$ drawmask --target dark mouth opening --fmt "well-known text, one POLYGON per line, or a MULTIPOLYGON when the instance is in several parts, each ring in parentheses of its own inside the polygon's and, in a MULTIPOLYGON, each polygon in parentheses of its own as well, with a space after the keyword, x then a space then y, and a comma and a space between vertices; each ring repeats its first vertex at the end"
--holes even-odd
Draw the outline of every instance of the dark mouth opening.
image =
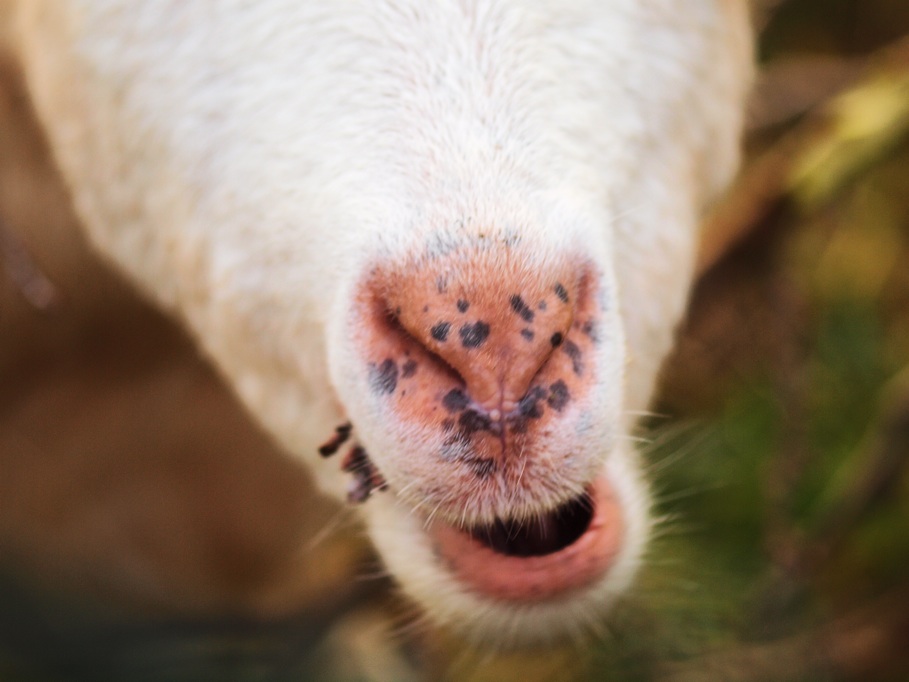
POLYGON ((480 526, 470 531, 471 536, 494 551, 507 556, 524 557, 542 556, 557 552, 571 545, 585 533, 593 517, 593 501, 587 493, 570 501, 539 518, 523 521, 507 521, 497 520, 491 524, 480 526))

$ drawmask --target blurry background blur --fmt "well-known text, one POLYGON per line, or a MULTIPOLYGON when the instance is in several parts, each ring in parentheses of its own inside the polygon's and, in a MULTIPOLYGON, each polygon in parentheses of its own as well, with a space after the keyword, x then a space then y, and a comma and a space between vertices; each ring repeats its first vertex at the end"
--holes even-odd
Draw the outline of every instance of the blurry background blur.
POLYGON ((739 181, 706 224, 699 277, 677 350, 666 368, 660 397, 641 431, 642 447, 655 484, 660 528, 636 590, 590 644, 499 655, 470 651, 452 637, 428 629, 411 606, 397 599, 349 515, 314 496, 301 468, 278 453, 244 414, 179 329, 143 303, 114 272, 87 252, 35 122, 14 63, 0 56, 0 680, 358 680, 819 679, 906 679, 909 675, 909 4, 904 0, 778 0, 758 3, 760 75, 749 117, 745 164, 739 181))

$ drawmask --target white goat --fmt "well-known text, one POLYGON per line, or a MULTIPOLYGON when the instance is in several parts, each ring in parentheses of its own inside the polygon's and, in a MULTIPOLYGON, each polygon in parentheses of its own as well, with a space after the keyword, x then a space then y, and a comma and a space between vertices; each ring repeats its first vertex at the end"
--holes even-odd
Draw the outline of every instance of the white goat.
POLYGON ((702 210, 725 185, 736 168, 742 104, 751 69, 745 0, 486 0, 257 0, 8 0, 14 7, 17 49, 33 99, 84 225, 94 245, 163 307, 182 318, 254 415, 291 454, 307 462, 323 489, 360 507, 374 543, 404 590, 438 620, 480 639, 528 641, 576 629, 599 616, 632 581, 649 533, 649 496, 628 437, 635 413, 646 408, 658 369, 685 304, 702 210))

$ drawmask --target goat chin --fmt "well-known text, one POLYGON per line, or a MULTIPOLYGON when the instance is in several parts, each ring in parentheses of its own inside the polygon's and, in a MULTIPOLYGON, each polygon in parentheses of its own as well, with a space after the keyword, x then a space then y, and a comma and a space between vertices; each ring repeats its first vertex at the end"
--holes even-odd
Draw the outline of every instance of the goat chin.
POLYGON ((628 436, 636 412, 646 408, 659 367, 685 305, 701 213, 734 173, 751 55, 745 1, 707 0, 680 8, 675 0, 620 0, 539 2, 311 1, 134 2, 130 0, 12 0, 17 48, 32 98, 92 244, 162 307, 182 319, 252 413, 289 453, 307 463, 323 490, 358 508, 376 547, 403 589, 436 620, 485 642, 527 642, 574 633, 597 621, 634 578, 649 532, 649 495, 628 436))

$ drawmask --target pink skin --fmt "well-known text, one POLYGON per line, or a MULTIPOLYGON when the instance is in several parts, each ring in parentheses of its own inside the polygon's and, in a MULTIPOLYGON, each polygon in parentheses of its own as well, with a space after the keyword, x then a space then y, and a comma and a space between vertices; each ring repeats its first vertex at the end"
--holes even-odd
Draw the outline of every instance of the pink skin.
POLYGON ((624 527, 620 505, 605 477, 601 477, 592 484, 590 495, 594 509, 593 517, 587 529, 575 542, 560 550, 547 555, 526 557, 507 556, 491 549, 466 532, 445 523, 434 523, 429 530, 435 549, 449 568, 465 586, 483 596, 502 601, 531 602, 561 597, 568 592, 585 588, 599 580, 610 568, 623 543, 624 527))
MULTIPOLYGON (((367 322, 360 344, 379 392, 386 388, 396 419, 431 427, 448 439, 469 439, 474 457, 508 477, 525 469, 523 459, 532 459, 553 426, 585 400, 596 377, 595 357, 596 331, 599 323, 592 266, 582 260, 568 259, 542 270, 527 269, 521 262, 500 264, 494 252, 438 259, 425 265, 372 270, 357 303, 357 320, 367 322)), ((470 490, 473 481, 469 475, 463 487, 470 490)))
MULTIPOLYGON (((371 268, 362 281, 352 312, 353 341, 361 351, 366 389, 387 414, 374 428, 391 436, 373 453, 356 443, 345 470, 355 475, 350 500, 362 503, 374 489, 407 490, 409 506, 433 512, 434 522, 426 529, 437 556, 466 590, 503 602, 528 603, 553 599, 598 583, 609 571, 624 542, 625 521, 612 486, 600 469, 601 441, 591 435, 591 415, 602 409, 599 383, 601 334, 609 327, 597 267, 582 255, 554 255, 542 263, 509 251, 468 249, 371 268), (589 519, 568 502, 586 488, 592 511, 589 519), (531 515, 538 520, 511 536, 512 520, 531 515), (478 535, 490 532, 488 544, 471 535, 464 522, 478 535), (572 509, 568 520, 551 510, 572 509), (394 438, 409 447, 396 448, 394 438)), ((333 452, 347 434, 340 431, 322 448, 333 452)))

